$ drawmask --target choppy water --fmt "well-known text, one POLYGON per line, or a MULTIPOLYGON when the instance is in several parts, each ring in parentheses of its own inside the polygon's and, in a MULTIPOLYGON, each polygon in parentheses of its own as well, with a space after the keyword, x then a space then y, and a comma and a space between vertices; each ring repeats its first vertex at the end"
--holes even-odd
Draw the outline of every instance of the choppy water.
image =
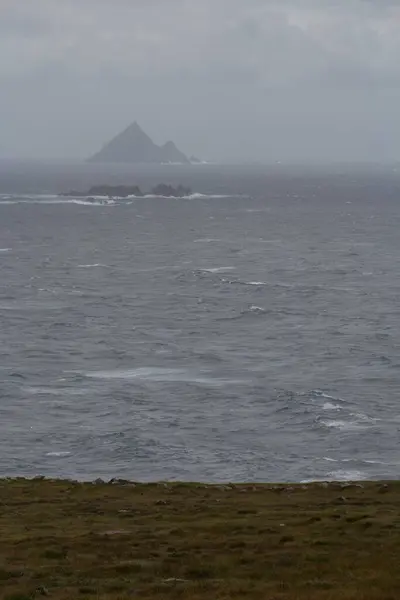
POLYGON ((170 479, 221 481, 398 478, 400 462, 398 439, 400 424, 400 278, 399 274, 400 180, 393 174, 316 175, 264 174, 261 170, 256 176, 224 173, 198 176, 201 196, 184 199, 129 199, 106 206, 59 198, 49 195, 17 194, 8 186, 0 200, 0 475, 49 475, 87 479, 118 476, 141 480, 170 479))

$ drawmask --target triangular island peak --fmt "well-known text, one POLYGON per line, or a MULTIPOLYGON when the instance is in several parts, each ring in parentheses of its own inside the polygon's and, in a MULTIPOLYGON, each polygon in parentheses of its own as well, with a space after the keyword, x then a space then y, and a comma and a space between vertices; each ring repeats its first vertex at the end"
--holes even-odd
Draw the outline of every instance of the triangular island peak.
POLYGON ((188 164, 190 161, 176 146, 171 140, 162 146, 156 145, 146 133, 142 129, 137 122, 134 122, 110 141, 104 145, 101 150, 88 159, 89 162, 108 163, 156 163, 160 164, 169 163, 177 163, 188 164))

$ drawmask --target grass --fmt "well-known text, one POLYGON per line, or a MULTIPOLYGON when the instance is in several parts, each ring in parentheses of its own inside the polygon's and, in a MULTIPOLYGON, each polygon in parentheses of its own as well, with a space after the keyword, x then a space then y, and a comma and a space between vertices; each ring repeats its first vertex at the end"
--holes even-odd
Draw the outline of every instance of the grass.
POLYGON ((0 598, 6 600, 30 600, 48 597, 55 600, 107 600, 179 598, 185 600, 246 598, 280 600, 398 600, 400 593, 400 482, 345 485, 339 483, 290 486, 253 485, 208 486, 200 484, 97 484, 44 480, 0 480, 0 598))

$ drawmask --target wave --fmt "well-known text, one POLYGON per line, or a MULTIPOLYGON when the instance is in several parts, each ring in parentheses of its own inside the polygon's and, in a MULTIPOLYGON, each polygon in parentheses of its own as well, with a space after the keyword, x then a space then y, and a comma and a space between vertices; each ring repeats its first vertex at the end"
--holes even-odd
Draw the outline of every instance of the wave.
POLYGON ((59 197, 57 194, 25 194, 21 193, 21 194, 14 193, 12 194, 0 194, 0 201, 15 200, 39 200, 43 199, 44 200, 55 199, 59 197))
POLYGON ((241 197, 243 196, 232 194, 208 194, 194 193, 186 197, 188 199, 220 199, 236 197, 241 197))
POLYGON ((325 428, 330 429, 335 429, 346 432, 361 430, 372 427, 376 426, 376 419, 371 418, 366 415, 349 414, 350 420, 340 419, 333 419, 327 420, 319 418, 315 419, 317 423, 325 428))
POLYGON ((267 312, 265 308, 254 305, 253 305, 249 307, 248 312, 253 313, 259 314, 267 312))
POLYGON ((362 481, 368 479, 368 474, 358 470, 338 470, 329 472, 325 478, 328 481, 362 481))
POLYGON ((78 198, 65 198, 57 196, 34 196, 22 197, 18 196, 12 198, 4 199, 0 197, 0 206, 7 205, 29 204, 32 205, 76 205, 93 207, 100 206, 115 206, 115 200, 106 198, 102 199, 98 198, 93 200, 82 199, 78 198))
POLYGON ((91 268, 95 268, 99 267, 108 268, 108 266, 104 264, 100 263, 96 263, 92 264, 86 264, 78 265, 77 268, 84 269, 91 268))
POLYGON ((132 204, 132 200, 150 199, 179 200, 225 199, 223 198, 244 197, 242 196, 227 194, 213 194, 194 193, 184 196, 164 196, 152 194, 148 194, 141 196, 130 195, 125 197, 116 196, 111 198, 107 196, 101 196, 97 195, 85 197, 69 197, 52 194, 0 194, 0 205, 21 204, 52 204, 56 205, 69 204, 74 204, 84 206, 112 206, 116 204, 132 204))
POLYGON ((376 460, 360 458, 349 458, 335 459, 331 457, 323 457, 324 461, 335 463, 353 463, 367 465, 379 465, 394 466, 398 466, 398 463, 394 462, 387 462, 380 460, 376 460))
POLYGON ((212 274, 217 273, 221 273, 234 270, 237 268, 233 266, 228 266, 226 267, 222 267, 204 268, 199 270, 202 272, 210 273, 212 274))
POLYGON ((252 286, 258 287, 267 286, 267 282, 259 281, 243 281, 239 279, 221 279, 221 283, 226 283, 231 285, 252 286))
POLYGON ((37 396, 80 396, 85 395, 90 392, 89 388, 85 388, 79 387, 80 388, 68 387, 55 387, 33 386, 24 386, 20 389, 25 393, 37 396))
POLYGON ((181 369, 154 367, 138 367, 140 368, 126 369, 104 370, 88 372, 74 372, 77 374, 90 378, 108 380, 120 379, 121 380, 138 380, 154 382, 173 383, 177 382, 186 383, 191 383, 210 386, 216 386, 218 387, 231 384, 236 385, 246 382, 239 380, 232 380, 228 378, 224 378, 214 377, 211 372, 202 370, 198 371, 187 369, 181 369))
POLYGON ((335 404, 334 404, 330 402, 327 402, 322 405, 322 409, 328 411, 334 411, 341 410, 342 408, 342 406, 335 404))
MULTIPOLYGON (((152 194, 146 194, 143 196, 130 196, 127 198, 144 199, 163 199, 182 200, 219 199, 231 198, 240 196, 233 194, 215 194, 191 193, 193 194, 182 196, 167 196, 152 194)), ((125 198, 116 198, 122 200, 125 198)))
POLYGON ((243 319, 247 317, 250 318, 254 318, 255 315, 259 317, 266 314, 268 310, 263 307, 258 306, 254 305, 251 305, 246 308, 242 309, 239 313, 235 313, 230 316, 225 316, 215 319, 220 322, 227 321, 234 321, 243 319))
MULTIPOLYGON (((299 411, 304 417, 304 425, 310 424, 310 416, 313 421, 313 427, 325 432, 325 436, 327 431, 343 433, 343 435, 360 432, 379 427, 379 423, 380 419, 369 415, 358 410, 358 407, 349 401, 337 395, 319 389, 315 389, 310 392, 295 392, 292 397, 297 399, 296 405, 299 411)), ((332 457, 332 461, 336 460, 332 457)))
POLYGON ((303 484, 310 484, 318 482, 348 482, 367 481, 369 478, 368 474, 362 471, 358 470, 342 470, 338 470, 329 472, 323 476, 305 479, 300 481, 303 484))
POLYGON ((60 451, 58 452, 55 451, 51 452, 47 452, 46 455, 48 457, 58 457, 60 458, 65 457, 71 455, 71 452, 65 451, 60 451))
POLYGON ((10 249, 12 248, 0 248, 0 253, 6 253, 12 250, 10 249))
POLYGON ((337 396, 334 396, 323 391, 318 389, 314 390, 313 389, 310 393, 311 397, 316 398, 321 398, 335 402, 340 402, 344 403, 346 401, 342 398, 337 396))
MULTIPOLYGON (((245 285, 254 286, 264 286, 268 284, 266 282, 258 281, 252 281, 250 282, 243 282, 244 286, 245 285)), ((243 283, 242 282, 238 282, 241 283, 243 283)))
POLYGON ((95 201, 76 199, 71 199, 73 200, 65 201, 60 201, 56 203, 69 204, 73 204, 85 206, 111 206, 115 205, 115 200, 113 199, 96 199, 95 201))

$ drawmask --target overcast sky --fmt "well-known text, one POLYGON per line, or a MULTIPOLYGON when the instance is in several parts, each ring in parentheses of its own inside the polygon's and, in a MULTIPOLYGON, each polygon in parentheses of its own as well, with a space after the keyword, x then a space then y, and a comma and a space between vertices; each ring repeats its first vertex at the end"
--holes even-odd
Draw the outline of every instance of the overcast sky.
POLYGON ((136 119, 158 144, 172 138, 183 151, 211 159, 242 160, 376 160, 400 159, 400 1, 369 0, 0 0, 0 157, 83 157, 97 150, 100 145, 136 119))

